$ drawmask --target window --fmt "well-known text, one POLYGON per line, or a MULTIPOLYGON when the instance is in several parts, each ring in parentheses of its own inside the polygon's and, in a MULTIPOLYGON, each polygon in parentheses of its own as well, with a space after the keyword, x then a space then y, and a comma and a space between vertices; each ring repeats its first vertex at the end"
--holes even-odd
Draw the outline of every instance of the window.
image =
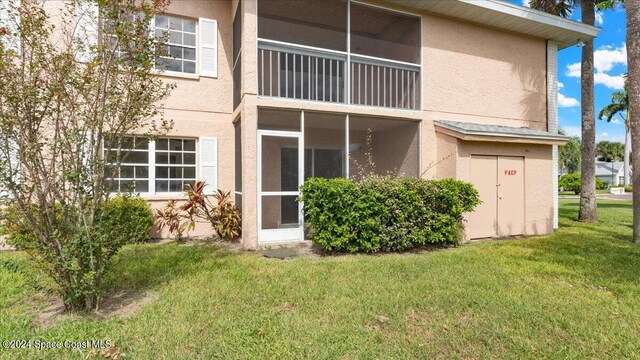
POLYGON ((165 56, 161 56, 157 61, 157 67, 162 70, 192 74, 196 74, 196 61, 197 57, 196 34, 197 21, 170 16, 163 15, 155 17, 155 28, 156 36, 161 37, 166 36, 167 42, 165 56))
MULTIPOLYGON (((133 137, 122 138, 119 142, 105 142, 112 144, 110 148, 105 147, 104 155, 107 160, 109 175, 113 182, 111 188, 112 192, 163 193, 173 193, 182 192, 188 183, 195 183, 197 178, 197 141, 193 139, 171 138, 162 138, 155 141, 149 141, 143 138, 133 137), (120 150, 120 161, 118 161, 118 146, 120 150)), ((206 152, 206 157, 211 160, 202 159, 200 164, 216 162, 217 154, 206 152)))
POLYGON ((186 184, 196 182, 196 144, 195 140, 189 139, 172 139, 160 139, 156 141, 155 160, 155 188, 156 192, 182 192, 185 188, 186 184))
POLYGON ((111 187, 111 192, 149 192, 149 140, 142 138, 130 137, 121 139, 119 142, 106 141, 112 148, 105 148, 103 153, 107 161, 109 174, 112 180, 111 187))

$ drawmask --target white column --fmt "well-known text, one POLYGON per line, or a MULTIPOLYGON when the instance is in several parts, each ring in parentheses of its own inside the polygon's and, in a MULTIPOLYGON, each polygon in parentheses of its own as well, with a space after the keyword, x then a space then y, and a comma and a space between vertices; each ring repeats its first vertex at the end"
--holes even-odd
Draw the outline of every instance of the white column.
MULTIPOLYGON (((557 96, 558 90, 557 67, 557 44, 553 42, 547 41, 547 104, 548 132, 555 134, 558 132, 558 117, 557 96)), ((558 229, 558 169, 558 146, 553 144, 552 155, 553 169, 552 173, 553 195, 553 228, 558 229)))

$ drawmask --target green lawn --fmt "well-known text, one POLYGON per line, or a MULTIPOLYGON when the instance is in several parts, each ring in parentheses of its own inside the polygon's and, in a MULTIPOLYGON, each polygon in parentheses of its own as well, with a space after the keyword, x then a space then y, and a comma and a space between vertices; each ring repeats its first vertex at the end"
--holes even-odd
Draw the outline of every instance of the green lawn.
MULTIPOLYGON (((101 320, 89 317, 72 317, 45 328, 36 324, 35 315, 45 304, 37 294, 47 287, 45 280, 30 268, 23 253, 0 254, 0 339, 66 340, 111 339, 127 358, 436 358, 640 358, 640 246, 631 244, 631 203, 619 201, 599 201, 601 223, 595 224, 576 223, 577 201, 561 202, 561 229, 549 237, 488 242, 428 253, 378 256, 364 255, 317 258, 300 258, 288 261, 269 260, 252 253, 233 254, 212 246, 140 245, 127 247, 120 255, 108 281, 111 291, 133 290, 153 294, 153 300, 132 315, 101 320), (28 277, 40 278, 37 286, 28 285, 28 277)), ((0 358, 83 357, 82 351, 0 350, 0 358)))

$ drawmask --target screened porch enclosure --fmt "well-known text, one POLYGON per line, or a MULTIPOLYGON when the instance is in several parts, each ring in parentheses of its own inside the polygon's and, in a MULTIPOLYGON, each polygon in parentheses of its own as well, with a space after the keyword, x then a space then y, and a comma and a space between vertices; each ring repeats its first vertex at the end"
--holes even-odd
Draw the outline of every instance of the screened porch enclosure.
POLYGON ((283 110, 260 108, 258 114, 259 202, 259 242, 265 243, 303 240, 304 223, 301 204, 295 200, 300 194, 300 187, 305 180, 312 177, 360 179, 365 176, 374 174, 419 177, 419 150, 418 137, 419 123, 415 121, 354 116, 344 114, 283 110))
POLYGON ((260 96, 415 110, 420 109, 421 40, 420 17, 344 0, 308 1, 280 0, 271 0, 258 3, 258 88, 260 96))

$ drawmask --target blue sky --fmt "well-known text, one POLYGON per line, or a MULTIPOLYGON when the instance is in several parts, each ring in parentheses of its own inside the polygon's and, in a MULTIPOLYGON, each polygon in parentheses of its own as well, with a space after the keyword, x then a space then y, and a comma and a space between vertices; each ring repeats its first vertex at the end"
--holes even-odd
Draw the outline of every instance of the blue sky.
MULTIPOLYGON (((610 102, 612 92, 622 90, 623 81, 621 75, 627 71, 626 60, 626 48, 625 43, 626 19, 623 7, 619 7, 614 10, 610 10, 599 12, 596 17, 596 26, 603 28, 594 43, 595 52, 594 56, 595 76, 595 109, 596 117, 600 110, 610 102)), ((580 136, 580 71, 581 49, 574 46, 559 52, 558 64, 559 94, 559 125, 570 135, 580 136)), ((604 120, 596 120, 596 141, 606 140, 624 142, 624 125, 618 117, 612 123, 608 123, 604 120)), ((576 9, 570 18, 580 20, 580 10, 576 9)), ((526 4, 527 0, 509 0, 520 5, 526 4)))

